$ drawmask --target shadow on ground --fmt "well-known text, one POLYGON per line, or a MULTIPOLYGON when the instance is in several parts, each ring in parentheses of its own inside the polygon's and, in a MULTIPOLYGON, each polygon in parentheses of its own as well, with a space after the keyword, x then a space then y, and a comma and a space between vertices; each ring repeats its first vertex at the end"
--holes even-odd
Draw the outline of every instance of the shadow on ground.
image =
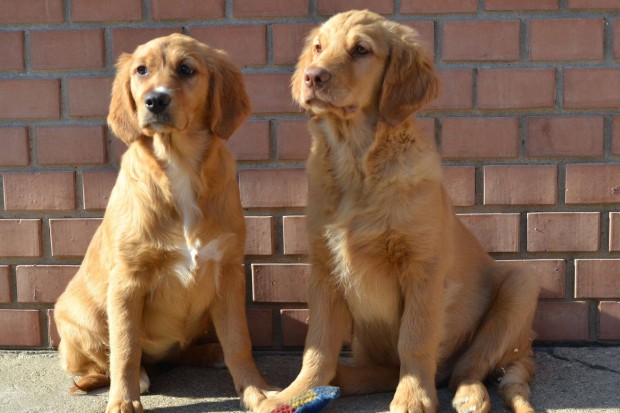
MULTIPOLYGON (((537 412, 570 413, 620 413, 620 347, 594 347, 572 348, 536 348, 537 373, 533 386, 532 400, 537 412)), ((71 379, 61 370, 54 352, 0 352, 0 411, 10 413, 105 412, 107 390, 87 395, 69 396, 67 392, 71 379)), ((145 410, 152 413, 241 412, 231 379, 226 369, 211 369, 187 367, 177 367, 152 375, 150 393, 143 395, 142 400, 145 410)), ((297 355, 257 355, 258 368, 272 385, 284 387, 296 376, 301 364, 301 357, 297 355)), ((324 413, 344 412, 359 413, 384 412, 388 410, 393 393, 384 393, 364 396, 342 397, 331 404, 324 413)), ((450 412, 452 393, 446 389, 439 389, 440 406, 439 413, 450 412)), ((489 384, 494 413, 509 413, 504 407, 494 385, 489 384)))

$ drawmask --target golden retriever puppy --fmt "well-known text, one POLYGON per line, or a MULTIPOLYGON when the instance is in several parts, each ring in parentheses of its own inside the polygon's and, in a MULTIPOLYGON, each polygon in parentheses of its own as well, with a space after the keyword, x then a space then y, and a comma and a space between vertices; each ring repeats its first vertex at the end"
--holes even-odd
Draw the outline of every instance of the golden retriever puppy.
POLYGON ((313 141, 307 168, 309 179, 309 203, 307 211, 312 276, 309 294, 310 320, 301 373, 288 388, 261 404, 260 413, 266 412, 310 387, 334 383, 346 394, 395 390, 390 412, 437 412, 436 380, 447 381, 456 392, 452 405, 459 412, 489 412, 489 396, 483 382, 491 374, 497 375, 501 394, 512 409, 519 413, 533 412, 529 400, 529 386, 534 370, 531 347, 533 333, 531 329, 539 289, 535 277, 523 268, 494 262, 456 216, 442 182, 441 162, 432 137, 423 135, 413 116, 417 109, 436 96, 439 85, 430 58, 411 29, 367 11, 352 11, 336 15, 310 34, 292 78, 293 98, 312 115, 309 125, 313 141), (353 324, 353 366, 338 365, 338 355, 353 324))
POLYGON ((242 267, 245 233, 234 159, 225 146, 225 142, 251 110, 240 72, 223 53, 186 36, 175 34, 140 45, 133 54, 123 54, 118 61, 108 119, 112 131, 128 145, 101 225, 94 236, 79 270, 57 302, 54 314, 61 340, 59 349, 63 367, 71 373, 82 376, 73 390, 90 390, 110 384, 107 412, 143 412, 139 396, 148 386, 148 379, 140 364, 169 359, 212 365, 224 359, 244 404, 256 409, 268 388, 254 365, 245 312, 245 279, 242 267), (211 318, 221 345, 189 346, 195 338, 204 332, 211 318))

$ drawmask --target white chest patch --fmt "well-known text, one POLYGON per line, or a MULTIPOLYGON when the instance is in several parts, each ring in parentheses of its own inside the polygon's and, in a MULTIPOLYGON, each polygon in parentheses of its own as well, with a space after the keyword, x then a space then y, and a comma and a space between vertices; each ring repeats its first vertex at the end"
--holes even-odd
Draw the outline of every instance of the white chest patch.
POLYGON ((187 245, 186 248, 180 248, 179 251, 183 254, 184 258, 177 263, 175 271, 180 280, 187 286, 193 280, 198 268, 202 266, 211 266, 210 272, 213 276, 217 285, 219 288, 220 270, 220 262, 223 256, 223 251, 221 247, 222 240, 219 238, 214 238, 205 245, 201 245, 200 241, 196 241, 191 245, 187 245))
POLYGON ((196 195, 189 175, 179 167, 175 163, 171 162, 168 168, 168 172, 171 184, 173 195, 183 221, 184 233, 186 240, 189 240, 191 231, 200 218, 201 212, 197 204, 196 195))

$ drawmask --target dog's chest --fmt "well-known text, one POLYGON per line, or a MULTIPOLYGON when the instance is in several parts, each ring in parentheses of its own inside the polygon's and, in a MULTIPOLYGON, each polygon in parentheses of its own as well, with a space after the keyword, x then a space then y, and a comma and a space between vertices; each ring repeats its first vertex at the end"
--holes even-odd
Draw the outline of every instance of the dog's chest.
POLYGON ((401 297, 397 274, 390 271, 383 255, 377 238, 373 239, 368 239, 345 225, 328 225, 324 233, 327 239, 331 255, 331 275, 337 282, 357 322, 370 322, 393 326, 397 324, 400 317, 401 307, 401 297))
MULTIPOLYGON (((198 206, 196 194, 190 175, 174 162, 170 162, 167 171, 170 182, 173 198, 179 212, 182 222, 185 237, 188 238, 191 231, 197 223, 201 216, 201 212, 198 206)), ((190 249, 195 247, 188 241, 188 246, 190 249)))
POLYGON ((199 276, 206 272, 211 274, 216 284, 219 282, 220 272, 220 262, 223 256, 222 242, 222 238, 214 238, 203 245, 199 240, 185 244, 180 244, 177 248, 180 258, 176 263, 174 267, 174 273, 184 285, 188 285, 199 276))

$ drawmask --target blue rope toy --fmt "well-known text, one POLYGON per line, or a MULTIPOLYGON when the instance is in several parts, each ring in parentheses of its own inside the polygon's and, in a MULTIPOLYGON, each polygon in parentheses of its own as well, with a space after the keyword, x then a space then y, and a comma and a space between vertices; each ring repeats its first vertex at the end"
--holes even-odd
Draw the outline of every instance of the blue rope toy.
POLYGON ((338 387, 330 386, 319 386, 311 389, 291 399, 288 404, 282 405, 271 411, 271 413, 317 413, 329 404, 329 403, 340 395, 340 390, 338 387))

